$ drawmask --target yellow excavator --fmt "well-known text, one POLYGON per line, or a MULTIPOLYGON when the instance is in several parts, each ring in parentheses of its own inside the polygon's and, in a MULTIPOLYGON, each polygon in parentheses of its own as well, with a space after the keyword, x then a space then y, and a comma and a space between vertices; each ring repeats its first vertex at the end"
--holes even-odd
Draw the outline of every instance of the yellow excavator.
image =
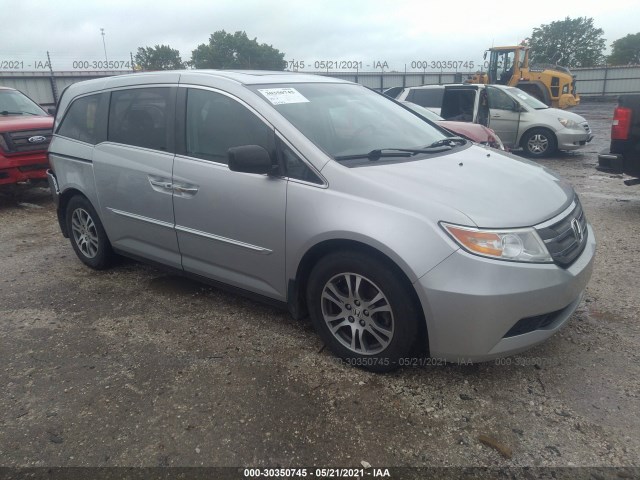
POLYGON ((465 83, 484 84, 499 84, 515 86, 537 98, 549 106, 565 109, 580 104, 580 99, 575 88, 575 78, 568 69, 555 65, 539 68, 529 67, 529 46, 516 46, 493 47, 485 52, 485 61, 488 53, 490 54, 487 72, 478 72, 467 79, 465 83))

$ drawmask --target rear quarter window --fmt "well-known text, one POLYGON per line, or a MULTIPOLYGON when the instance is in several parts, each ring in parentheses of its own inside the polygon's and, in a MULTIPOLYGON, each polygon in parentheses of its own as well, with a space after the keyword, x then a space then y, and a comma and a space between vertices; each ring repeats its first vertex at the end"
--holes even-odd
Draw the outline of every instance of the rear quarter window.
POLYGON ((412 89, 407 96, 406 100, 428 108, 441 108, 444 94, 444 89, 437 88, 439 89, 412 89))
POLYGON ((95 145, 104 139, 105 116, 106 94, 95 94, 78 98, 72 102, 63 119, 60 124, 56 133, 61 136, 88 143, 95 145))

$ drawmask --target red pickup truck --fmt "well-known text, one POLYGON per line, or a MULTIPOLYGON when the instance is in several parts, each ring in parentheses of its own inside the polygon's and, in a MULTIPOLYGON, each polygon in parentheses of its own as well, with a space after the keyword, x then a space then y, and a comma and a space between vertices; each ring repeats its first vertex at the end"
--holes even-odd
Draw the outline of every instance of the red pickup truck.
POLYGON ((47 156, 47 148, 51 139, 54 119, 24 94, 12 88, 0 87, 0 186, 35 180, 47 180, 46 171, 49 167, 47 156))

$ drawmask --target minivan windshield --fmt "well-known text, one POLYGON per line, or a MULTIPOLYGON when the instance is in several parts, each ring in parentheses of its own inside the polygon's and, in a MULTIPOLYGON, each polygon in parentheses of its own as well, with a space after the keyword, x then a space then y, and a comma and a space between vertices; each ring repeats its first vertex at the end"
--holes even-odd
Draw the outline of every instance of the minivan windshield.
POLYGON ((46 114, 37 104, 20 92, 15 90, 4 90, 0 89, 0 115, 21 115, 44 116, 46 114))
POLYGON ((325 152, 334 158, 363 154, 367 152, 382 151, 394 149, 421 149, 447 137, 444 133, 384 96, 358 85, 331 83, 295 83, 285 84, 256 85, 248 87, 268 102, 303 134, 325 152))
POLYGON ((522 90, 515 87, 509 87, 506 89, 510 94, 510 95, 518 99, 522 102, 531 107, 537 110, 550 108, 548 106, 539 100, 531 96, 522 90))

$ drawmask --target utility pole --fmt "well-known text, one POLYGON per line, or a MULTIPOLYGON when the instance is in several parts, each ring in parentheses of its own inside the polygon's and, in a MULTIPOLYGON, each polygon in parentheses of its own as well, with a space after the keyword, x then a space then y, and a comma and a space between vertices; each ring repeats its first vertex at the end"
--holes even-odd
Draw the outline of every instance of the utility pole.
POLYGON ((108 61, 106 47, 105 37, 105 33, 104 28, 100 28, 101 33, 102 37, 104 51, 105 57, 105 61, 109 62, 108 61))

